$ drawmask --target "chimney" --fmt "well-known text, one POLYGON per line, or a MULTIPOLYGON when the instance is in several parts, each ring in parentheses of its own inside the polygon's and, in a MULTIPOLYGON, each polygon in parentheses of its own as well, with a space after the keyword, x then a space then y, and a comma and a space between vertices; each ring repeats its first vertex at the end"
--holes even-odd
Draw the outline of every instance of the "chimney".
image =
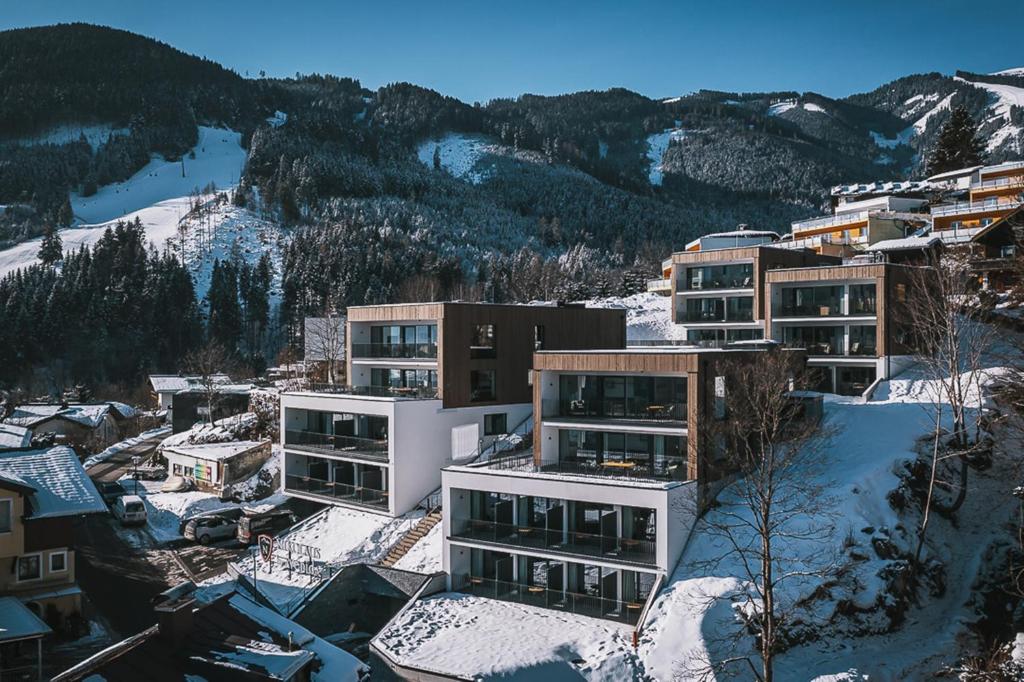
POLYGON ((175 646, 179 646, 187 639, 191 632, 193 623, 193 608, 195 604, 195 599, 190 596, 177 600, 165 602, 155 607, 159 636, 170 642, 175 646))
POLYGON ((196 587, 191 581, 186 581, 159 594, 153 599, 159 635, 176 646, 184 642, 191 632, 193 623, 193 616, 195 601, 194 594, 196 587))

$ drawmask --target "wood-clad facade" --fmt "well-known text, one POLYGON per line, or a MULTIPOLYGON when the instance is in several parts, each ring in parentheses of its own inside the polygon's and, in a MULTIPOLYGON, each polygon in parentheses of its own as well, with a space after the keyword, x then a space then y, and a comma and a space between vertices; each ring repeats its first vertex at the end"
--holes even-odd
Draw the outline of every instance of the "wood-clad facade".
POLYGON ((625 309, 561 306, 473 303, 423 303, 357 307, 348 308, 346 351, 348 376, 353 376, 352 325, 361 323, 428 322, 437 324, 437 366, 439 395, 446 409, 475 406, 528 403, 532 400, 529 378, 534 351, 539 349, 572 350, 599 348, 620 349, 627 343, 625 309), (494 372, 494 400, 472 400, 471 376, 474 371, 494 372), (474 356, 471 348, 476 330, 481 325, 492 325, 494 339, 493 353, 474 356))

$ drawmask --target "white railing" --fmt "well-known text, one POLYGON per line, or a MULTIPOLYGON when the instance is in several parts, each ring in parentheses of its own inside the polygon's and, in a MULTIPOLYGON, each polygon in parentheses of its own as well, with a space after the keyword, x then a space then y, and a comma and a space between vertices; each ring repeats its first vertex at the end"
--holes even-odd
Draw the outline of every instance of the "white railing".
POLYGON ((673 263, 672 256, 662 261, 662 272, 671 270, 673 263))
POLYGON ((977 190, 994 189, 1006 187, 1024 187, 1024 176, 1015 176, 1011 177, 1002 177, 991 180, 987 180, 975 182, 970 185, 971 190, 977 190))
POLYGON ((994 199, 978 202, 956 202, 948 204, 939 205, 931 207, 931 217, 938 217, 970 214, 1004 210, 1011 210, 1021 206, 1022 202, 1017 200, 998 202, 994 199))
POLYGON ((647 280, 647 292, 663 292, 671 290, 671 279, 660 279, 647 280))
POLYGON ((798 231, 803 231, 823 227, 827 227, 844 225, 861 221, 868 219, 870 211, 865 210, 825 217, 801 221, 796 221, 791 223, 794 234, 798 231))
POLYGON ((798 238, 779 242, 772 246, 794 249, 801 248, 816 248, 826 244, 831 245, 849 245, 863 243, 867 241, 867 236, 853 237, 836 237, 829 233, 810 237, 798 238))

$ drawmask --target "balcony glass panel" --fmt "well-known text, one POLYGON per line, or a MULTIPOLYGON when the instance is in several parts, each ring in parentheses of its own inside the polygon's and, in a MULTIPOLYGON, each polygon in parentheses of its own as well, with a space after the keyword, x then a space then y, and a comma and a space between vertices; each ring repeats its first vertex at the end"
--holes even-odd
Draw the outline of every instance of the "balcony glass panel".
POLYGON ((725 320, 725 306, 724 299, 716 298, 699 298, 695 299, 686 299, 684 313, 684 320, 687 322, 712 322, 725 320))
POLYGON ((685 480, 687 476, 686 463, 686 439, 681 436, 669 436, 658 434, 635 434, 569 429, 561 429, 559 433, 559 455, 557 464, 545 465, 544 470, 591 475, 636 477, 659 480, 685 480))
POLYGON ((286 413, 285 444, 294 448, 332 454, 351 455, 386 460, 388 456, 388 419, 384 416, 349 413, 338 413, 309 410, 297 410, 288 408, 286 413))
POLYGON ((851 326, 849 329, 849 355, 854 356, 877 356, 876 338, 877 334, 876 326, 851 326))
POLYGON ((809 327, 783 327, 783 343, 790 347, 798 347, 806 349, 809 355, 821 356, 842 355, 844 351, 843 346, 843 327, 833 326, 823 326, 809 327))
POLYGON ((753 287, 753 263, 748 263, 739 264, 704 266, 687 268, 683 288, 691 290, 740 289, 753 287))
POLYGON ((559 380, 559 398, 554 409, 545 410, 547 416, 623 419, 636 419, 668 421, 686 421, 686 379, 682 377, 655 377, 583 375, 560 375, 559 380))
POLYGON ((783 289, 781 293, 781 305, 775 314, 779 317, 820 317, 839 316, 843 314, 842 305, 842 296, 843 286, 815 286, 813 287, 797 287, 783 289))
POLYGON ((332 501, 362 504, 386 509, 388 505, 388 487, 387 470, 382 467, 357 463, 330 460, 314 457, 286 455, 285 490, 314 495, 332 501))
POLYGON ((873 315, 877 313, 876 286, 873 282, 869 284, 851 285, 849 289, 849 315, 873 315))
POLYGON ((437 325, 386 325, 370 327, 370 343, 352 343, 352 357, 361 358, 431 359, 437 359, 437 325))
POLYGON ((732 297, 726 299, 726 321, 731 322, 736 322, 753 321, 753 297, 732 297))
POLYGON ((437 370, 386 368, 371 368, 371 387, 385 389, 392 389, 398 394, 405 392, 419 392, 436 394, 437 384, 437 370))

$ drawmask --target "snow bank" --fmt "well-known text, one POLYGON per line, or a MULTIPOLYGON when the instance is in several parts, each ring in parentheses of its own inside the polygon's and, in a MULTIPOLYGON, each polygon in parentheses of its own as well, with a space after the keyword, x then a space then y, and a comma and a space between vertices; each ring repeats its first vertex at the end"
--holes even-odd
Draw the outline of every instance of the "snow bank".
POLYGON ((158 542, 167 542, 182 538, 180 530, 182 520, 204 512, 242 507, 258 511, 266 511, 282 504, 289 498, 279 493, 257 502, 239 503, 220 500, 218 495, 197 491, 171 493, 147 492, 144 488, 139 491, 147 510, 148 524, 151 533, 158 542))
POLYGON ((671 322, 671 297, 646 292, 626 297, 613 297, 586 301, 587 306, 603 308, 625 308, 627 312, 627 341, 668 340, 684 340, 685 336, 679 326, 671 322))
MULTIPOLYGON (((341 507, 329 507, 293 527, 277 538, 316 548, 319 552, 318 563, 327 569, 323 578, 327 578, 341 566, 357 563, 374 563, 380 560, 394 543, 422 518, 422 512, 414 512, 395 519, 381 514, 341 507)), ((288 613, 307 595, 321 583, 320 578, 294 572, 289 576, 283 561, 282 554, 271 564, 257 558, 258 589, 262 595, 270 600, 281 613, 288 613)), ((235 563, 236 570, 243 575, 251 575, 253 570, 252 556, 235 563)))
POLYGON ((185 431, 180 432, 165 439, 160 444, 160 448, 195 444, 222 443, 240 440, 252 431, 258 421, 255 413, 248 412, 216 420, 213 424, 205 423, 200 423, 185 431))

